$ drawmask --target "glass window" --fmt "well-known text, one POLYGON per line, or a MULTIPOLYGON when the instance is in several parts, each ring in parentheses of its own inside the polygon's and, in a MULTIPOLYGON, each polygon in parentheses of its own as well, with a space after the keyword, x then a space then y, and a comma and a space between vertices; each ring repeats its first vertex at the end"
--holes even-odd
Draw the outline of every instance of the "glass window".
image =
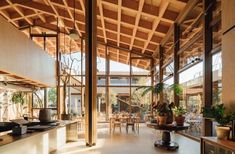
POLYGON ((38 91, 34 91, 33 94, 33 108, 44 108, 44 90, 36 90, 38 91))
POLYGON ((213 58, 213 63, 212 67, 213 73, 213 103, 222 103, 222 97, 221 99, 222 95, 222 61, 221 52, 214 54, 212 58, 213 58))
POLYGON ((183 88, 183 93, 181 97, 180 95, 180 105, 185 107, 187 109, 188 113, 186 116, 186 122, 187 122, 193 126, 193 127, 186 131, 185 132, 190 135, 197 137, 201 137, 202 133, 202 117, 201 112, 203 97, 202 93, 203 91, 202 86, 203 88, 203 78, 202 74, 203 68, 202 62, 199 63, 184 71, 179 74, 180 84, 181 84, 183 88))
POLYGON ((47 105, 48 108, 57 108, 57 101, 56 103, 57 99, 57 95, 56 88, 49 88, 47 89, 47 93, 48 97, 47 95, 48 100, 47 105))

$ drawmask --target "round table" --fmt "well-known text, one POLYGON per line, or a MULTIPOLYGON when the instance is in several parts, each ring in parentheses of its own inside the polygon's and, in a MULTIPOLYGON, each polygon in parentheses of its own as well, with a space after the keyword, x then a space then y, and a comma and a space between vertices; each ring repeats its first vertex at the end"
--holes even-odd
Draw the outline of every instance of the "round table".
POLYGON ((156 147, 163 148, 169 150, 175 150, 179 148, 179 147, 178 143, 177 143, 173 141, 171 141, 171 137, 170 132, 173 131, 180 131, 188 129, 190 125, 186 123, 182 126, 172 125, 174 124, 163 125, 159 125, 156 123, 147 123, 147 127, 156 129, 157 130, 163 130, 162 139, 160 140, 155 141, 154 146, 156 147))

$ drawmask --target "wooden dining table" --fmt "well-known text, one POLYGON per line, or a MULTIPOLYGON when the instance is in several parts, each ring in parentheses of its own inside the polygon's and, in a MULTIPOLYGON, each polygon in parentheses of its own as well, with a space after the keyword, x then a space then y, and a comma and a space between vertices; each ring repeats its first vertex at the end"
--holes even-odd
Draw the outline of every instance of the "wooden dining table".
POLYGON ((109 123, 110 127, 109 125, 110 131, 111 133, 112 129, 112 125, 114 121, 118 121, 122 123, 126 123, 128 118, 130 118, 134 119, 135 125, 136 130, 139 132, 139 129, 140 117, 133 117, 121 116, 119 117, 110 117, 109 119, 109 123))

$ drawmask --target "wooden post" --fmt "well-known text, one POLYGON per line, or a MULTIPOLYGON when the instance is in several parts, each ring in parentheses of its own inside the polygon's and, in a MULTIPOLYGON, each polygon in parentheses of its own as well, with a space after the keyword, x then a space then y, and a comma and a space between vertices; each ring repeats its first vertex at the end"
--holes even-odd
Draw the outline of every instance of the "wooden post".
POLYGON ((105 49, 105 54, 106 62, 105 69, 106 67, 105 71, 106 70, 105 74, 106 72, 105 78, 106 76, 105 89, 105 94, 106 110, 106 121, 109 121, 110 105, 109 97, 110 93, 109 89, 110 77, 109 78, 110 70, 110 63, 108 50, 108 46, 106 44, 105 49))
MULTIPOLYGON (((151 72, 151 86, 154 86, 154 71, 155 73, 154 64, 154 59, 151 59, 151 67, 149 68, 151 68, 150 72, 151 70, 150 74, 151 72)), ((151 104, 152 106, 154 99, 154 95, 152 91, 151 93, 151 104)), ((151 106, 151 114, 153 112, 153 108, 151 106)))
MULTIPOLYGON (((179 68, 179 57, 178 53, 180 46, 180 29, 178 25, 176 24, 178 23, 174 23, 174 35, 173 33, 174 37, 174 83, 175 85, 179 84, 179 72, 178 74, 179 68)), ((175 92, 174 90, 174 102, 176 106, 179 106, 179 97, 175 92)))
MULTIPOLYGON (((159 83, 162 83, 163 81, 163 69, 162 69, 164 57, 163 56, 163 48, 160 44, 159 46, 159 83)), ((163 100, 163 92, 161 92, 160 95, 160 97, 158 101, 162 102, 163 100)))
POLYGON ((129 62, 130 69, 129 76, 130 74, 129 79, 129 113, 133 112, 132 111, 131 102, 132 104, 131 97, 132 99, 131 91, 132 93, 131 87, 132 83, 131 85, 132 75, 132 54, 130 51, 130 55, 129 62))
POLYGON ((61 58, 59 48, 60 44, 59 40, 60 42, 59 35, 59 27, 57 27, 57 31, 56 42, 56 85, 57 83, 56 87, 57 91, 56 90, 57 96, 57 119, 60 119, 60 64, 61 58))
POLYGON ((96 60, 97 56, 96 45, 96 17, 97 1, 95 0, 86 0, 85 3, 85 9, 86 7, 85 14, 85 19, 86 23, 85 28, 85 32, 86 38, 85 36, 86 62, 86 87, 85 91, 86 91, 85 95, 86 107, 85 112, 86 126, 85 133, 86 145, 88 146, 92 146, 96 144, 96 114, 97 111, 96 106, 97 86, 97 71, 96 60))
POLYGON ((48 101, 47 94, 47 88, 44 88, 44 108, 47 108, 47 99, 48 101))
MULTIPOLYGON (((212 77, 212 53, 211 55, 212 47, 212 29, 210 26, 210 22, 211 24, 213 13, 212 15, 213 7, 213 3, 216 1, 212 0, 203 0, 203 9, 204 13, 203 28, 203 45, 204 49, 203 56, 203 106, 206 107, 210 107, 212 104, 212 93, 213 95, 212 86, 213 82, 212 77)), ((204 124, 204 135, 207 136, 212 136, 212 124, 211 120, 205 119, 204 124)))
POLYGON ((80 86, 81 90, 80 88, 81 93, 81 97, 80 95, 81 99, 81 114, 82 114, 84 110, 83 107, 84 104, 83 99, 83 49, 84 51, 83 46, 83 38, 81 38, 81 61, 80 62, 81 66, 81 70, 80 68, 81 72, 81 88, 80 86))

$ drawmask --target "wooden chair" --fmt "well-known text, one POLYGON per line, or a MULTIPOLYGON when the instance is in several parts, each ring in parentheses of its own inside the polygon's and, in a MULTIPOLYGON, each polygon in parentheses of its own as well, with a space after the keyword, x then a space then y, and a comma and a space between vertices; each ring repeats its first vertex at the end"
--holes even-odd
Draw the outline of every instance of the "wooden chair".
POLYGON ((129 126, 132 126, 132 131, 135 132, 135 119, 130 117, 128 117, 126 121, 126 131, 128 134, 128 130, 129 126))
POLYGON ((140 121, 140 117, 135 117, 135 123, 137 132, 139 133, 139 127, 140 121))
MULTIPOLYGON (((113 134, 115 132, 115 128, 118 127, 119 127, 119 128, 121 134, 121 122, 119 121, 120 120, 115 118, 111 120, 111 125, 113 128, 113 134)), ((111 128, 110 131, 111 133, 111 128)))

